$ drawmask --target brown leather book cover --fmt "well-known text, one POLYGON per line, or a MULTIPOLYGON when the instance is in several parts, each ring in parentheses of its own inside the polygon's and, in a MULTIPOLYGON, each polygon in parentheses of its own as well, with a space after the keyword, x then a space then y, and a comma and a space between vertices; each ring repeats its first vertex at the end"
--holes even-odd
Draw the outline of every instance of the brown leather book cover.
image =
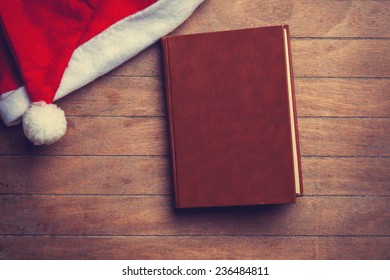
POLYGON ((290 203, 295 202, 296 195, 302 195, 302 182, 291 56, 288 25, 162 37, 164 59, 171 156, 176 203, 176 208, 250 205, 290 203))

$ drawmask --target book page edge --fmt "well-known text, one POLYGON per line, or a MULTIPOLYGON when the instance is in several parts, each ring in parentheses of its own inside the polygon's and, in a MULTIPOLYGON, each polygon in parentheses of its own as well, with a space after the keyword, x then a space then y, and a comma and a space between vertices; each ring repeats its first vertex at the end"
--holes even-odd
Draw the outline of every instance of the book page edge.
POLYGON ((290 119, 291 133, 293 148, 293 164, 294 168, 295 188, 296 195, 300 195, 301 193, 299 174, 299 168, 298 157, 297 146, 295 126, 295 122, 294 109, 292 97, 292 85, 290 67, 290 54, 288 44, 288 38, 287 29, 283 27, 284 42, 285 50, 286 56, 285 54, 286 66, 287 75, 288 93, 289 103, 290 119))

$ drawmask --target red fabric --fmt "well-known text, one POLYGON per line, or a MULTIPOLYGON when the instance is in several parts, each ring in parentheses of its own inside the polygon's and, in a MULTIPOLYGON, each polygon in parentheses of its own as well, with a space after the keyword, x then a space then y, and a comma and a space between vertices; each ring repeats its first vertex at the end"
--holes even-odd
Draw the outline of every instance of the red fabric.
POLYGON ((76 48, 82 34, 93 12, 90 1, 45 0, 33 1, 13 0, 12 5, 5 0, 1 0, 0 11, 5 30, 30 98, 32 102, 42 100, 48 103, 52 102, 64 71, 74 49, 76 48))
POLYGON ((16 64, 10 51, 5 38, 3 31, 0 25, 0 94, 3 93, 14 90, 23 85, 23 83, 20 77, 18 69, 16 64))
POLYGON ((80 45, 93 37, 114 23, 127 16, 135 13, 153 4, 156 0, 55 0, 36 0, 32 1, 18 0, 13 0, 11 5, 8 0, 0 0, 0 17, 16 62, 30 98, 32 102, 44 100, 47 104, 52 102, 63 74, 74 50, 80 45))
POLYGON ((135 0, 131 1, 117 0, 100 0, 98 8, 95 12, 88 27, 81 40, 80 43, 81 44, 87 41, 107 28, 118 21, 137 12, 142 10, 158 1, 156 0, 135 0))

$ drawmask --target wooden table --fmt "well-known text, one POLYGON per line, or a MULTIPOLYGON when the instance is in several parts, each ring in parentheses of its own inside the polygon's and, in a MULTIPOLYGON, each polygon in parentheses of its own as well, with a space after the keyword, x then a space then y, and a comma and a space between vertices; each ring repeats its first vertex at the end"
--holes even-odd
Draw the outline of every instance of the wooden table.
POLYGON ((162 74, 160 44, 156 44, 114 71, 57 103, 68 113, 68 131, 63 140, 51 146, 35 147, 25 139, 20 126, 10 128, 0 124, 0 259, 390 259, 390 1, 259 1, 250 0, 240 1, 209 0, 201 6, 189 20, 173 33, 180 34, 289 23, 291 30, 305 194, 293 205, 184 210, 174 210, 172 185, 167 152, 167 123, 162 74))

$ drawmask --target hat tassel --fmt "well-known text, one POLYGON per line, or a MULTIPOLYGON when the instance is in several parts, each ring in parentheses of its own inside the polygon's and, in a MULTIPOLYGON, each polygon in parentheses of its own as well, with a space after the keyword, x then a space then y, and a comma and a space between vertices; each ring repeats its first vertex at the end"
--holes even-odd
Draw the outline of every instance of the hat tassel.
POLYGON ((39 101, 31 104, 28 110, 24 113, 23 118, 23 130, 26 137, 36 145, 48 145, 53 143, 57 141, 66 134, 67 122, 65 116, 64 111, 55 104, 48 104, 43 101, 39 101))

